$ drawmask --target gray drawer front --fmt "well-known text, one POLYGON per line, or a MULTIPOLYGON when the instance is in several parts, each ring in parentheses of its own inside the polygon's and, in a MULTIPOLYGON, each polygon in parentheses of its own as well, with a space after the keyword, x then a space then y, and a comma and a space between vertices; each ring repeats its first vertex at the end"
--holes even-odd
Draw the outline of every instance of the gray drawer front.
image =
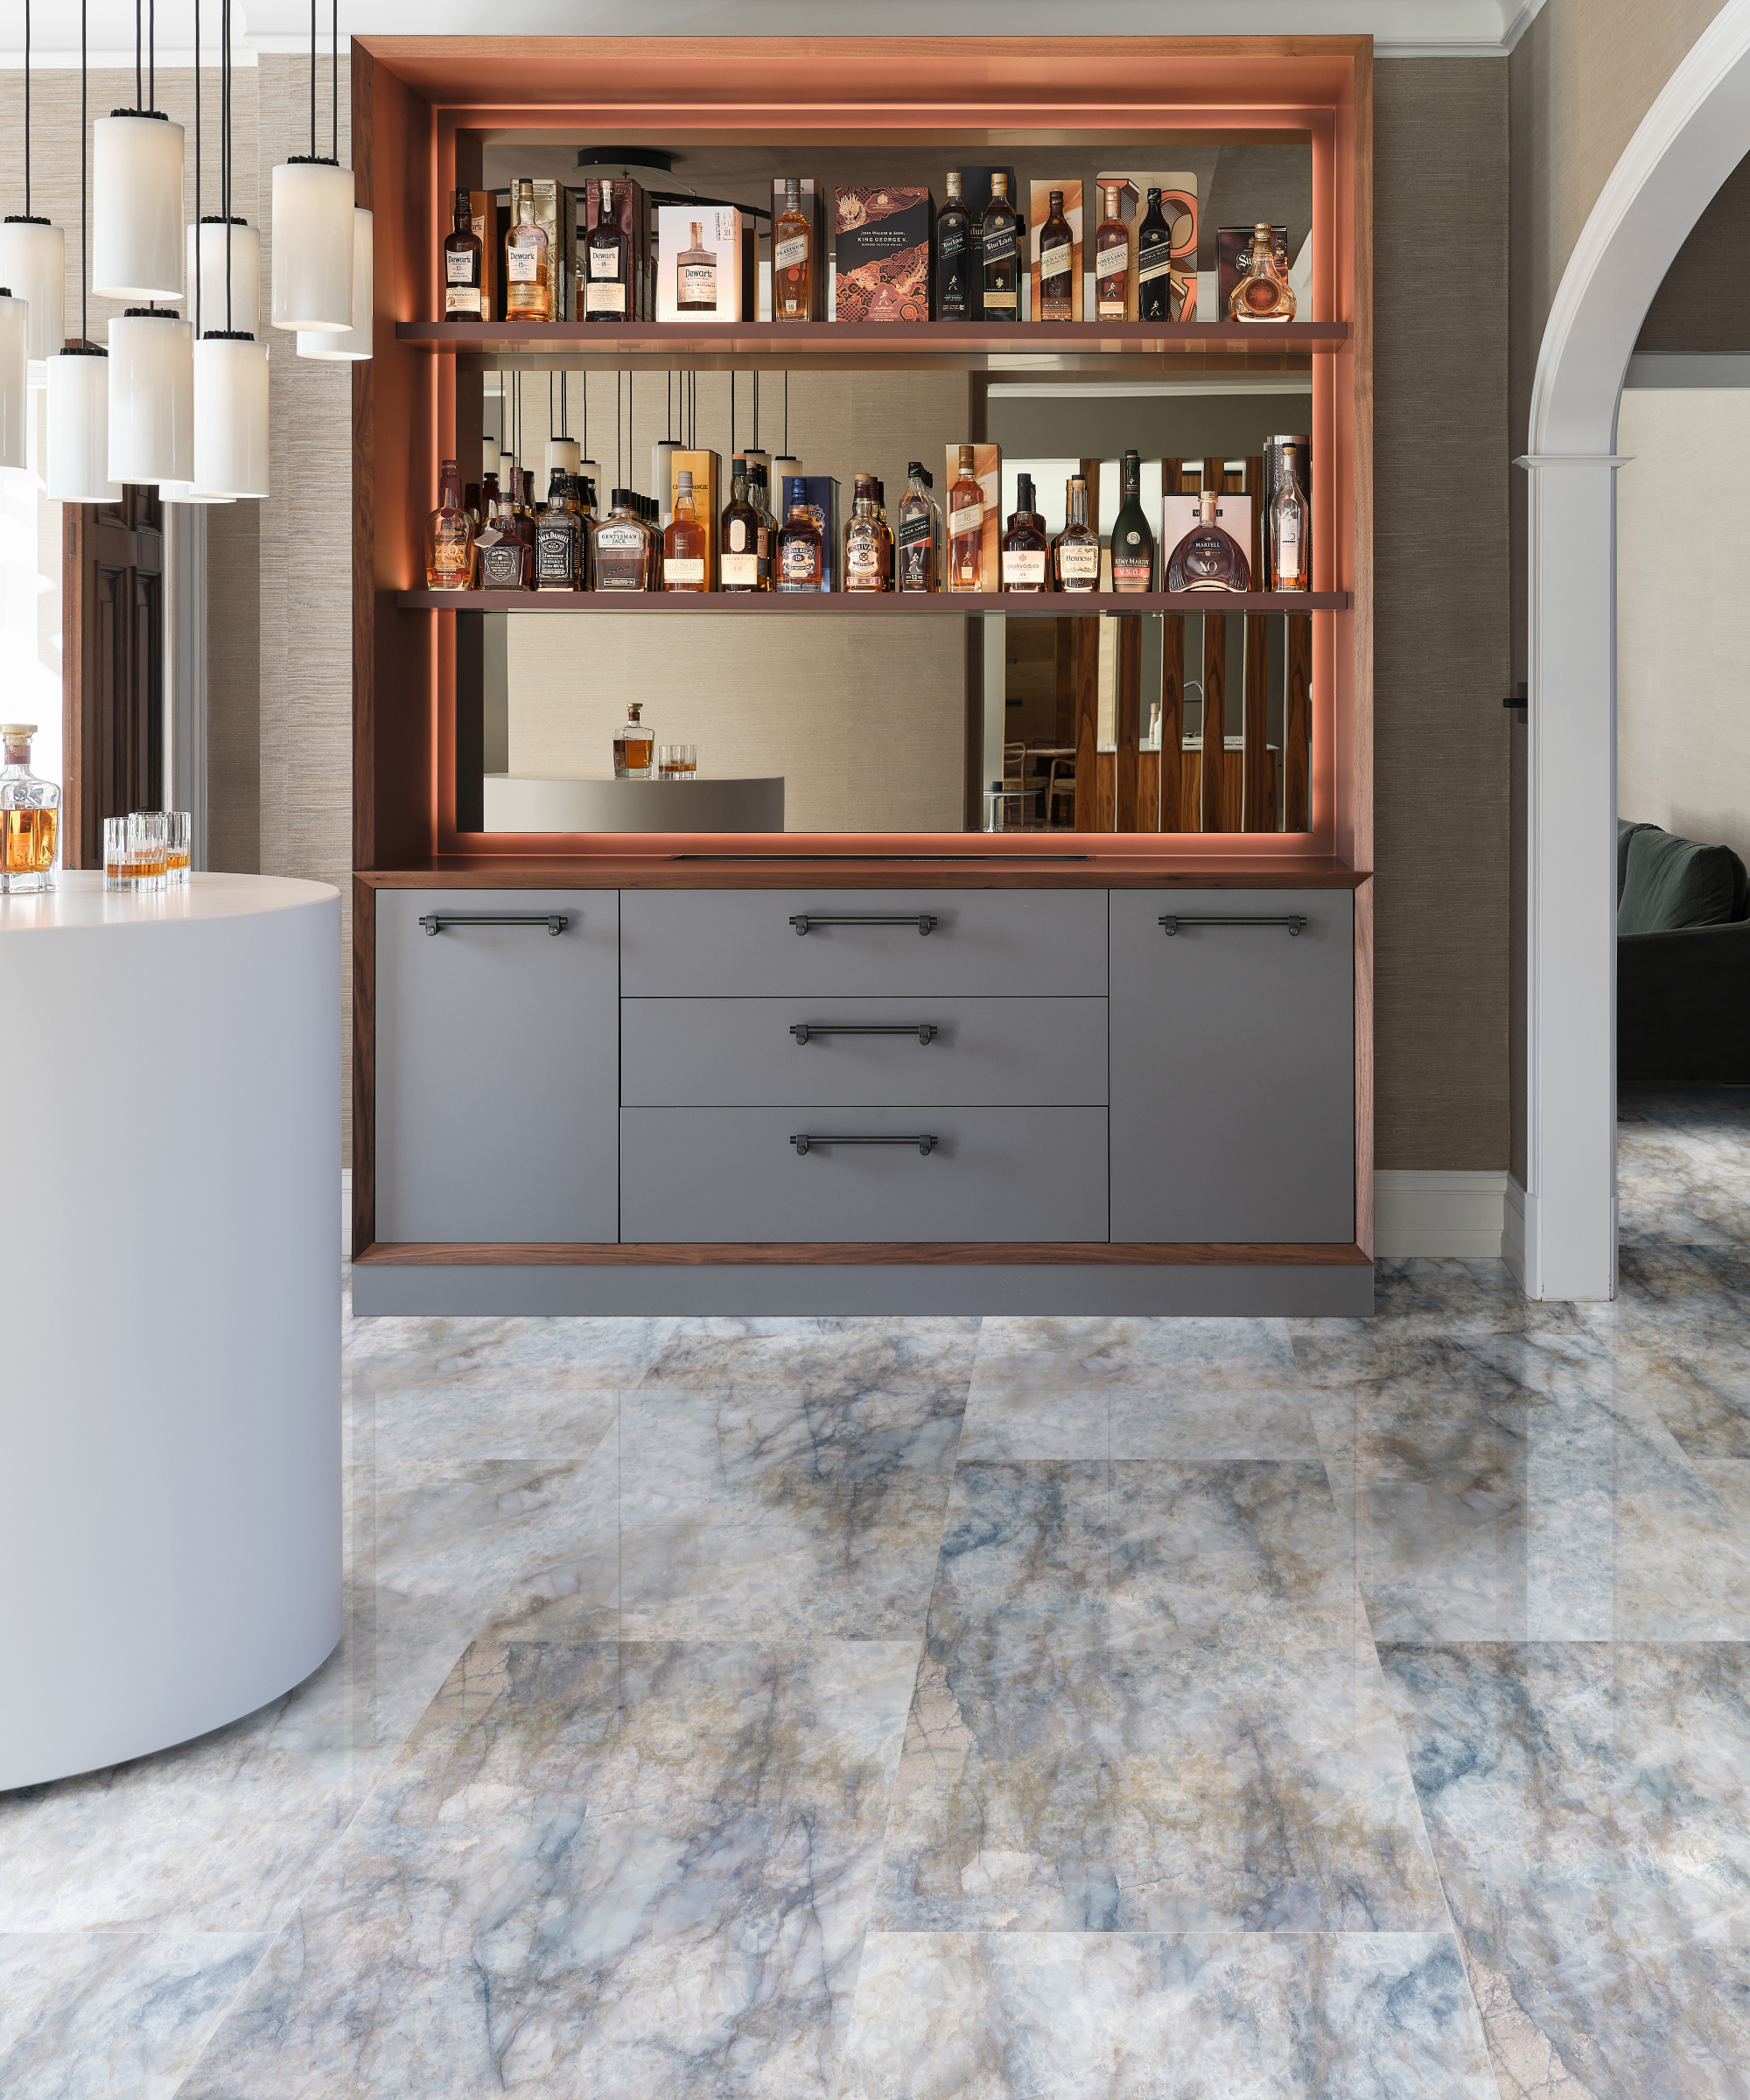
POLYGON ((376 903, 376 1234, 382 1242, 611 1242, 618 1238, 618 895, 612 891, 378 891, 376 903), (417 921, 430 914, 564 914, 567 928, 556 937, 542 926, 471 926, 428 934, 417 921))
POLYGON ((1103 1241, 1107 1236, 1107 1115, 1102 1108, 837 1108, 792 1107, 628 1109, 621 1114, 622 1236, 629 1242, 1103 1241), (789 1141, 793 1132, 934 1135, 939 1149, 924 1157, 916 1146, 820 1146, 800 1157, 789 1141))
POLYGON ((794 997, 786 999, 626 999, 622 1005, 622 1100, 626 1106, 742 1104, 942 1102, 1039 1105, 1105 1103, 1107 1082, 1106 1001, 1094 998, 973 999, 922 996, 900 1000, 794 997), (835 1022, 850 1028, 884 1027, 908 1032, 876 1035, 835 1031, 835 1022), (790 1031, 796 1025, 809 1027, 808 1040, 799 1044, 790 1031), (937 1031, 927 1044, 919 1039, 918 1022, 937 1031))
POLYGON ((1352 1242, 1354 1235, 1353 899, 1348 892, 1176 891, 1115 892, 1111 897, 1112 1236, 1118 1241, 1352 1242), (1163 914, 1216 919, 1302 916, 1308 923, 1296 938, 1278 928, 1186 926, 1170 939, 1158 922, 1163 914))
POLYGON ((1106 990, 1106 894, 1102 891, 766 890, 762 891, 626 892, 622 903, 622 988, 627 997, 838 996, 1103 996, 1106 990), (804 913, 811 916, 888 915, 906 917, 905 925, 821 926, 800 936, 789 920, 804 913), (919 914, 933 914, 939 923, 926 937, 916 931, 919 914))

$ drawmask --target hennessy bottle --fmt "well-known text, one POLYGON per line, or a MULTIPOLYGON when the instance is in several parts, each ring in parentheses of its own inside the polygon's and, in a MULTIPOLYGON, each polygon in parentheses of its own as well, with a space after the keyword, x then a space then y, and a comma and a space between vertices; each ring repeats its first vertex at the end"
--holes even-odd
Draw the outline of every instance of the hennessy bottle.
POLYGON ((1248 556, 1217 522, 1218 492, 1205 488, 1199 496, 1199 522, 1174 549, 1167 563, 1166 587, 1169 592, 1247 591, 1251 582, 1248 556))
POLYGON ((1077 475, 1068 478, 1066 494, 1067 525, 1051 543, 1051 580, 1054 590, 1068 592, 1094 592, 1099 588, 1101 548, 1098 536, 1088 521, 1088 493, 1086 478, 1077 475))

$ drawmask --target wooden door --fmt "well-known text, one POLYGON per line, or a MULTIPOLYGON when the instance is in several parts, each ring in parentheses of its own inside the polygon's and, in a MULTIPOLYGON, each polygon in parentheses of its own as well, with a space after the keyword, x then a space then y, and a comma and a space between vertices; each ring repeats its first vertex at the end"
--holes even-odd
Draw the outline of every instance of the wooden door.
POLYGON ((156 488, 127 485, 115 504, 66 507, 64 558, 64 864, 74 867, 100 864, 103 818, 164 805, 164 573, 162 512, 156 488))

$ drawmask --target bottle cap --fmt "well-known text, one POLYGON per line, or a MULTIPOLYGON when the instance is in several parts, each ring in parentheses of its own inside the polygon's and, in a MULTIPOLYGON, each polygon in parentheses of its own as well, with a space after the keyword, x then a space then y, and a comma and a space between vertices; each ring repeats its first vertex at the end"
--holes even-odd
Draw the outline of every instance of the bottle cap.
POLYGON ((746 468, 746 460, 744 455, 733 455, 732 459, 732 474, 745 474, 746 468))
POLYGON ((545 446, 544 464, 546 472, 550 475, 555 472, 577 475, 580 464, 580 446, 578 441, 564 438, 550 438, 545 446))
POLYGON ((1063 192, 1060 190, 1054 190, 1049 192, 1049 207, 1052 214, 1056 215, 1061 212, 1063 202, 1063 192))
POLYGON ((677 476, 677 494, 685 494, 690 496, 693 494, 694 483, 692 472, 689 470, 680 470, 677 476))
POLYGON ((925 472, 921 462, 915 460, 908 462, 907 472, 908 477, 921 477, 925 472))
POLYGON ((974 470, 976 455, 974 444, 963 444, 958 446, 958 466, 961 472, 970 472, 974 470))
POLYGON ((1031 513, 1034 506, 1034 492, 1032 478, 1029 472, 1022 472, 1018 475, 1017 494, 1017 509, 1031 513))
POLYGON ((946 176, 947 195, 951 198, 959 198, 962 193, 962 173, 957 171, 948 171, 946 176))
POLYGON ((38 724, 14 723, 10 724, 0 724, 0 738, 9 741, 16 741, 33 737, 37 733, 38 724))
POLYGON ((991 180, 993 196, 1005 196, 1008 189, 1008 177, 1005 171, 992 171, 991 180))

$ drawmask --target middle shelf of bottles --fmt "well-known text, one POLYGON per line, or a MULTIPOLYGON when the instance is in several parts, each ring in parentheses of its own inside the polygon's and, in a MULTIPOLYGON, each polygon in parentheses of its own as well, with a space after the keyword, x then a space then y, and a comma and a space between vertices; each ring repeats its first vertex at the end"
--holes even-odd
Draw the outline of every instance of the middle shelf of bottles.
POLYGON ((396 594, 401 610, 522 614, 630 612, 891 615, 1071 617, 1293 613, 1349 610, 1354 600, 1348 592, 1068 592, 1033 593, 1020 592, 825 591, 792 593, 766 591, 642 592, 612 588, 596 591, 410 589, 396 594))

